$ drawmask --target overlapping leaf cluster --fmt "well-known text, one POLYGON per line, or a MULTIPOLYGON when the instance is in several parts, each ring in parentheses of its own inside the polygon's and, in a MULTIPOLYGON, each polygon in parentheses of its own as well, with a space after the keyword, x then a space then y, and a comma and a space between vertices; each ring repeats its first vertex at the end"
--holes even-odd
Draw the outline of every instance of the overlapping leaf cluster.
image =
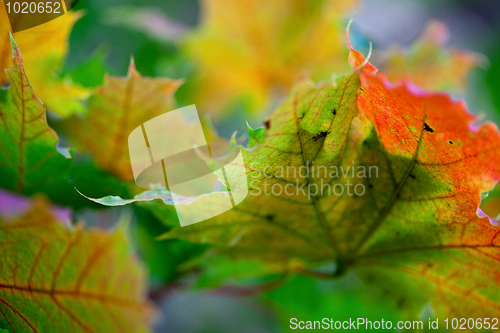
MULTIPOLYGON (((367 283, 414 315, 430 301, 437 314, 467 316, 475 318, 490 317, 498 313, 497 272, 491 268, 498 264, 500 250, 499 229, 480 213, 481 193, 491 191, 500 179, 500 167, 494 162, 500 151, 500 139, 497 127, 493 123, 476 124, 477 118, 468 111, 463 101, 455 101, 445 94, 427 92, 408 82, 393 85, 355 50, 351 49, 350 60, 355 72, 318 85, 306 79, 296 84, 288 98, 265 122, 266 128, 252 134, 252 142, 260 145, 244 151, 246 171, 243 175, 226 167, 229 177, 247 178, 251 192, 244 202, 229 212, 192 226, 175 228, 164 236, 214 246, 205 261, 207 273, 219 270, 226 272, 212 282, 219 283, 229 277, 243 278, 269 276, 283 277, 296 273, 324 276, 341 276, 352 270, 367 283), (227 267, 239 262, 247 262, 245 274, 227 267), (335 267, 326 273, 315 269, 332 263, 335 267), (364 189, 358 193, 351 190, 357 185, 364 189)), ((115 198, 102 203, 121 206, 125 201, 115 198)), ((215 204, 209 197, 200 197, 208 207, 215 204)), ((159 215, 165 208, 155 207, 159 215)))
MULTIPOLYGON (((15 34, 16 40, 22 49, 26 62, 26 71, 29 75, 30 81, 36 90, 38 95, 52 111, 62 117, 66 117, 72 114, 85 112, 80 100, 88 96, 88 91, 82 87, 72 82, 70 78, 61 75, 60 70, 67 53, 68 39, 68 34, 79 15, 72 12, 41 25, 15 34)), ((13 31, 3 1, 0 5, 0 69, 10 68, 10 44, 9 31, 13 31)), ((0 85, 7 85, 9 79, 2 70, 0 74, 0 85)))
POLYGON ((446 95, 428 93, 410 84, 393 86, 353 49, 350 59, 355 66, 364 65, 363 72, 350 74, 320 85, 307 81, 298 84, 289 97, 266 122, 268 128, 260 147, 245 153, 247 174, 233 174, 232 177, 249 177, 251 192, 246 201, 228 213, 196 225, 175 229, 166 236, 213 244, 218 254, 228 256, 234 260, 258 259, 262 264, 254 274, 285 274, 296 271, 314 275, 319 272, 309 270, 333 262, 336 268, 328 273, 337 277, 353 269, 365 281, 404 305, 412 313, 417 313, 429 300, 439 314, 486 317, 498 314, 497 272, 491 268, 498 264, 500 252, 497 228, 477 215, 481 192, 491 191, 500 178, 500 168, 494 161, 500 150, 500 138, 496 126, 491 123, 475 126, 476 118, 467 111, 464 103, 453 101, 446 95), (363 185, 367 192, 360 194, 339 193, 348 183, 363 185), (341 177, 317 170, 333 167, 357 170, 341 177), (307 169, 303 176, 276 172, 290 166, 307 169), (339 191, 311 194, 308 190, 326 185, 339 191), (376 167, 377 173, 367 177, 358 171, 376 167), (268 190, 274 186, 282 189, 276 193, 268 190), (481 306, 486 300, 490 306, 481 306))
MULTIPOLYGON (((68 226, 63 226, 49 210, 47 202, 37 201, 17 217, 6 216, 0 220, 1 257, 0 296, 1 309, 0 326, 13 332, 22 331, 66 331, 85 332, 102 330, 119 332, 126 326, 137 332, 148 331, 151 310, 145 298, 145 275, 142 267, 131 253, 124 231, 112 233, 97 231, 87 231, 81 224, 74 230, 68 226)), ((58 140, 56 133, 47 125, 45 109, 33 90, 28 80, 19 48, 11 36, 14 67, 7 71, 11 86, 1 92, 0 110, 2 149, 0 154, 3 172, 2 187, 25 194, 41 191, 50 194, 69 184, 69 160, 57 150, 58 140)), ((7 201, 2 209, 16 207, 7 201)), ((9 200, 2 196, 2 201, 9 200)))
MULTIPOLYGON (((137 242, 144 260, 156 279, 165 284, 183 273, 200 272, 198 286, 224 285, 231 281, 265 281, 268 286, 286 285, 267 297, 278 300, 299 281, 307 287, 312 282, 296 275, 328 278, 355 277, 401 309, 403 315, 413 319, 429 303, 437 314, 481 318, 494 316, 500 312, 497 265, 500 259, 500 232, 494 219, 481 218, 496 211, 489 206, 480 211, 481 194, 492 190, 500 179, 500 167, 494 162, 500 151, 499 130, 491 123, 479 124, 463 102, 452 100, 447 94, 426 92, 409 81, 429 89, 456 86, 479 58, 474 54, 444 49, 445 32, 440 24, 434 22, 409 52, 389 51, 381 68, 388 76, 382 74, 350 45, 351 73, 318 83, 300 74, 308 69, 316 79, 329 77, 331 72, 348 65, 341 35, 342 15, 351 8, 350 2, 322 1, 315 5, 303 1, 239 3, 205 1, 206 12, 203 26, 185 41, 183 51, 195 62, 198 70, 196 98, 211 112, 224 111, 228 105, 247 93, 257 114, 272 98, 274 89, 291 90, 283 103, 255 130, 250 128, 249 146, 244 148, 245 172, 229 164, 226 176, 248 181, 250 193, 246 200, 230 211, 206 221, 180 229, 166 190, 154 189, 130 199, 119 198, 136 194, 125 141, 129 132, 147 120, 176 108, 173 96, 181 81, 141 77, 132 63, 127 77, 107 77, 103 86, 92 93, 84 108, 80 100, 87 92, 56 74, 66 51, 67 34, 74 18, 67 14, 42 28, 56 30, 48 35, 58 39, 40 53, 32 39, 19 35, 21 51, 11 36, 9 43, 0 41, 0 50, 12 49, 13 65, 2 82, 9 85, 0 91, 0 148, 1 188, 28 196, 41 191, 53 201, 78 208, 75 196, 93 208, 92 202, 77 195, 73 185, 87 195, 113 195, 93 201, 109 206, 141 202, 133 208, 137 216, 137 242), (57 134, 48 126, 45 108, 38 96, 47 103, 47 107, 64 118, 60 130, 78 150, 92 156, 89 169, 61 149, 57 134), (246 19, 246 7, 263 21, 259 26, 246 19), (25 67, 20 51, 27 55, 25 67), (333 53, 341 56, 330 62, 333 53)), ((36 199, 32 207, 14 217, 0 214, 1 273, 0 278, 0 328, 15 331, 148 331, 152 309, 146 299, 145 271, 131 250, 125 229, 109 232, 63 225, 43 200, 36 199)), ((214 204, 208 196, 198 198, 207 208, 214 204)), ((9 67, 7 58, 1 57, 0 66, 9 67)))

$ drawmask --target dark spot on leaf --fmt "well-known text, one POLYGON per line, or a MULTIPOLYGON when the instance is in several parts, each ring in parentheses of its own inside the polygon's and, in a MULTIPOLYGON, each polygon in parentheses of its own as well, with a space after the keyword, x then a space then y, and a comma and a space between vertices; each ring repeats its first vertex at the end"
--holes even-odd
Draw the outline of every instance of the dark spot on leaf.
POLYGON ((424 130, 430 132, 430 133, 434 133, 435 132, 433 128, 432 128, 426 123, 424 123, 424 130))
POLYGON ((332 112, 334 116, 337 115, 337 110, 334 108, 332 112))
POLYGON ((275 215, 271 214, 266 215, 265 217, 269 222, 273 222, 275 218, 275 215))
POLYGON ((450 143, 448 144, 453 145, 453 142, 451 140, 447 142, 450 143))
POLYGON ((264 123, 266 131, 267 130, 269 130, 271 125, 271 124, 270 120, 266 120, 264 123))
POLYGON ((409 175, 410 177, 414 179, 416 178, 414 175, 410 174, 409 175))
POLYGON ((336 268, 334 273, 333 274, 334 277, 340 277, 344 276, 348 269, 349 264, 350 263, 344 260, 338 260, 336 263, 336 268))
POLYGON ((372 184, 368 184, 368 186, 370 189, 374 187, 372 184))
POLYGON ((313 140, 316 141, 321 138, 326 137, 330 132, 323 131, 313 137, 313 140))
POLYGON ((397 302, 397 304, 398 308, 402 308, 406 302, 406 299, 404 297, 400 297, 397 302))

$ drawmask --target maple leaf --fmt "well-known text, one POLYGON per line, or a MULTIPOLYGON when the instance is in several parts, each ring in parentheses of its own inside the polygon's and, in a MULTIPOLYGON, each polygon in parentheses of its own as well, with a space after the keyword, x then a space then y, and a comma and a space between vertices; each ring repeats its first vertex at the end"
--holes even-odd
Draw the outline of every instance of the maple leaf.
POLYGON ((456 47, 449 48, 445 47, 449 39, 449 32, 446 26, 441 21, 429 21, 421 34, 407 50, 397 46, 393 46, 389 50, 382 54, 382 70, 387 76, 390 81, 394 82, 399 79, 409 79, 417 85, 423 88, 431 90, 457 90, 463 92, 467 86, 467 76, 471 70, 484 62, 484 57, 480 54, 468 51, 463 51, 456 47))
MULTIPOLYGON (((290 97, 267 121, 269 129, 260 148, 245 154, 251 191, 260 195, 251 196, 239 206, 220 216, 196 225, 175 229, 166 236, 215 245, 220 253, 237 259, 250 258, 267 262, 275 272, 305 269, 334 261, 338 269, 332 275, 341 275, 352 268, 370 285, 375 285, 414 313, 430 300, 438 313, 480 318, 498 313, 500 299, 495 292, 497 271, 490 269, 499 263, 500 251, 499 230, 476 215, 480 200, 480 193, 491 190, 500 178, 500 168, 494 161, 500 150, 500 141, 497 128, 491 123, 475 126, 475 117, 468 113, 464 103, 452 101, 448 96, 423 92, 408 84, 394 86, 368 66, 364 72, 339 78, 333 85, 304 82, 295 88, 290 97), (302 186, 311 187, 324 183, 345 188, 343 195, 309 195, 298 190, 302 186), (320 167, 336 166, 349 171, 345 176, 333 178, 320 167), (280 171, 291 165, 308 169, 308 178, 280 171), (347 181, 353 187, 362 184, 367 193, 348 195, 347 181), (293 194, 263 194, 273 186, 284 190, 287 185, 293 194), (367 170, 377 166, 378 177, 360 177, 359 170, 367 170), (352 174, 348 167, 356 168, 352 174)), ((352 62, 358 65, 365 62, 353 51, 352 62)))
POLYGON ((12 36, 11 38, 12 52, 12 60, 14 67, 6 71, 10 81, 10 87, 0 90, 0 164, 3 175, 0 179, 0 186, 7 189, 26 194, 42 191, 50 195, 55 193, 66 186, 71 160, 58 151, 58 136, 47 124, 45 108, 33 90, 25 72, 21 53, 12 36))
POLYGON ((79 224, 73 228, 60 224, 51 212, 45 200, 37 199, 22 217, 0 221, 0 252, 2 272, 0 279, 0 327, 15 332, 149 332, 148 326, 154 309, 146 300, 146 287, 144 270, 130 250, 125 231, 120 230, 113 232, 90 230, 79 224))
MULTIPOLYGON (((493 269, 500 259, 500 230, 491 224, 478 209, 482 193, 492 190, 500 179, 500 165, 494 162, 500 151, 500 139, 497 127, 493 123, 476 124, 477 118, 468 111, 463 101, 454 101, 447 95, 426 92, 407 82, 394 85, 350 45, 351 51, 349 60, 356 69, 354 73, 339 77, 333 81, 317 84, 304 79, 294 87, 289 97, 265 122, 266 132, 253 135, 259 145, 244 151, 246 173, 238 173, 239 167, 226 166, 227 179, 247 179, 250 185, 248 198, 230 211, 200 223, 172 230, 162 238, 176 238, 213 246, 203 266, 218 265, 224 269, 211 269, 219 284, 225 277, 242 278, 237 269, 245 267, 244 277, 273 276, 293 273, 338 277, 353 269, 368 285, 375 287, 414 316, 430 301, 438 314, 477 318, 491 317, 499 312, 500 300, 497 290, 498 273, 493 269), (315 270, 333 262, 336 270, 327 273, 315 270)), ((210 196, 198 197, 209 209, 214 204, 210 196)), ((125 204, 123 200, 115 198, 108 205, 125 204)))
POLYGON ((76 146, 91 153, 100 167, 114 174, 122 180, 130 181, 134 179, 130 162, 128 147, 128 136, 136 127, 157 116, 174 109, 173 94, 182 82, 178 80, 147 78, 140 75, 136 70, 132 60, 127 77, 114 77, 106 76, 104 86, 100 88, 89 99, 88 113, 85 118, 74 117, 66 121, 68 134, 76 146))
MULTIPOLYGON (((46 104, 49 109, 60 116, 67 117, 71 114, 85 112, 84 108, 78 100, 88 97, 88 90, 79 85, 75 84, 67 77, 60 77, 59 72, 67 53, 69 34, 79 15, 72 12, 69 12, 49 22, 14 34, 18 44, 23 51, 26 72, 30 78, 31 83, 37 94, 46 104)), ((10 45, 9 30, 12 31, 4 3, 0 3, 0 68, 8 68, 10 63, 9 55, 10 45)), ((1 71, 0 76, 0 86, 8 83, 8 77, 1 71)))
POLYGON ((200 74, 196 87, 195 104, 202 109, 214 113, 221 112, 242 97, 247 103, 250 110, 258 110, 273 103, 272 97, 279 93, 284 96, 293 83, 302 72, 309 72, 316 79, 329 79, 332 72, 344 72, 348 70, 344 60, 346 55, 343 36, 344 25, 343 16, 351 12, 358 2, 354 0, 345 1, 331 0, 315 2, 304 0, 255 1, 205 0, 202 4, 203 12, 201 26, 191 36, 186 38, 184 50, 198 65, 200 74))

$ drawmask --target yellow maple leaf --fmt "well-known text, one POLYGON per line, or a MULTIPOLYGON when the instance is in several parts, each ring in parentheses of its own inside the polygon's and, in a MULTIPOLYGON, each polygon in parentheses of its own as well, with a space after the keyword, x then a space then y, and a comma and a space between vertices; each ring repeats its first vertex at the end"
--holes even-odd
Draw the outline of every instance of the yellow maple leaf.
POLYGON ((346 23, 343 19, 359 2, 355 0, 342 1, 336 0, 315 1, 301 0, 279 0, 275 1, 259 0, 234 1, 230 0, 203 0, 203 10, 202 25, 185 41, 185 51, 196 61, 200 73, 195 87, 196 91, 195 101, 200 108, 206 111, 214 112, 222 110, 241 98, 245 98, 252 110, 259 110, 273 102, 273 97, 282 97, 302 73, 310 74, 314 79, 328 79, 335 72, 343 72, 348 70, 345 64, 346 57, 344 32, 346 23))
POLYGON ((387 76, 391 81, 395 81, 399 79, 409 79, 419 86, 431 90, 453 90, 464 91, 467 84, 467 76, 471 70, 480 64, 484 57, 477 53, 462 50, 456 47, 445 47, 449 39, 449 32, 444 23, 437 21, 430 21, 426 26, 421 34, 415 41, 408 50, 395 46, 391 47, 385 54, 382 69, 387 76))
POLYGON ((136 127, 157 116, 174 109, 174 102, 173 95, 182 82, 178 80, 162 79, 142 77, 137 71, 132 61, 127 77, 118 77, 106 76, 104 86, 100 87, 89 99, 88 113, 86 117, 82 119, 74 117, 67 120, 68 135, 76 146, 86 151, 91 152, 99 166, 111 172, 123 180, 130 181, 134 179, 130 162, 128 147, 128 136, 136 127))
MULTIPOLYGON (((23 54, 26 72, 36 93, 44 102, 47 108, 62 117, 66 117, 72 114, 85 111, 83 107, 78 100, 85 98, 88 94, 87 89, 75 84, 68 78, 60 78, 57 72, 61 67, 67 54, 69 34, 75 21, 78 17, 77 13, 70 12, 46 23, 27 30, 20 31, 14 34, 17 43, 23 54)), ((12 30, 3 1, 0 1, 0 68, 9 68, 11 63, 9 30, 12 30)), ((0 73, 0 85, 8 84, 8 78, 2 69, 0 73)))

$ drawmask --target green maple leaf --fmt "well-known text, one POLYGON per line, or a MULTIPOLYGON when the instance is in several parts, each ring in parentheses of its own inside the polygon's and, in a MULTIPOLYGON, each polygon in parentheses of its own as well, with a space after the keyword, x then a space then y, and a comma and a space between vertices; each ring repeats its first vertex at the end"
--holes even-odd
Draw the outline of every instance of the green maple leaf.
POLYGON ((10 81, 8 88, 0 90, 0 166, 3 174, 0 180, 0 186, 4 188, 25 194, 31 194, 37 191, 43 191, 52 197, 59 193, 61 188, 68 189, 68 175, 71 164, 71 159, 63 155, 58 149, 58 135, 47 125, 46 111, 42 103, 35 93, 26 75, 20 50, 11 35, 13 62, 14 67, 6 71, 10 81))
POLYGON ((33 205, 22 217, 0 221, 0 252, 2 273, 0 277, 0 327, 13 332, 147 332, 153 307, 146 301, 146 277, 143 269, 129 248, 125 231, 108 232, 86 229, 81 223, 73 228, 58 222, 44 200, 36 200, 33 205))
MULTIPOLYGON (((326 277, 340 277, 350 270, 415 316, 430 300, 437 314, 482 318, 497 315, 500 309, 497 271, 491 268, 497 266, 500 259, 500 230, 477 215, 482 193, 491 190, 500 179, 500 166, 494 161, 500 152, 500 138, 496 126, 491 123, 475 125, 477 118, 468 112, 464 103, 451 100, 448 95, 427 93, 408 83, 394 87, 354 49, 349 60, 360 70, 319 85, 306 80, 298 83, 288 98, 266 121, 266 130, 259 146, 244 151, 246 173, 242 174, 230 165, 226 167, 227 178, 248 178, 249 195, 242 203, 226 213, 193 225, 175 228, 164 236, 212 245, 213 249, 202 263, 219 281, 225 281, 221 276, 242 278, 237 262, 247 262, 244 278, 301 274, 326 277), (327 272, 318 269, 332 264, 336 268, 327 272)), ((208 208, 216 203, 209 195, 199 198, 208 208)), ((126 204, 117 197, 105 199, 108 205, 126 204)))

